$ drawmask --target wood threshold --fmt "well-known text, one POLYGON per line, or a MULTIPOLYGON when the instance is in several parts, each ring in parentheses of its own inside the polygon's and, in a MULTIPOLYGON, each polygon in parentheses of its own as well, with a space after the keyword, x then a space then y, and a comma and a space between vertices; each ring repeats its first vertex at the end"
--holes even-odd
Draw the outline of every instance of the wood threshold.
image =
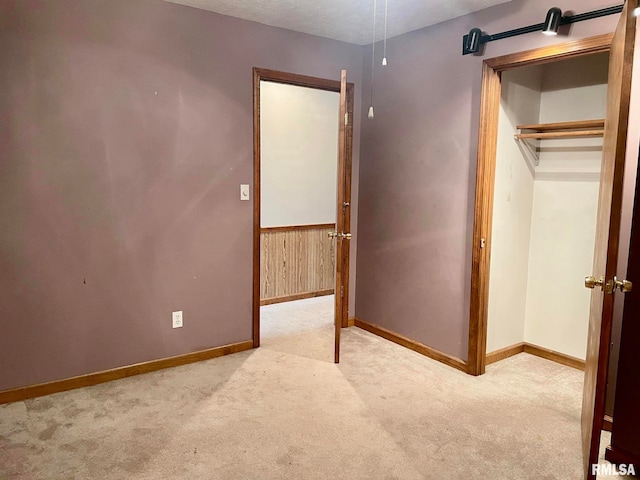
POLYGON ((0 404, 16 402, 79 388, 87 387, 124 378, 197 362, 211 359, 248 350, 253 348, 253 341, 250 340, 185 354, 136 364, 49 382, 4 391, 0 391, 0 404))
POLYGON ((605 124, 605 119, 596 119, 594 120, 586 120, 565 122, 561 122, 537 124, 533 124, 517 125, 516 129, 525 130, 533 130, 541 132, 546 131, 581 129, 589 129, 594 128, 599 129, 603 129, 605 124))
POLYGON ((517 344, 494 351, 486 355, 486 365, 492 364, 518 354, 524 352, 524 342, 522 342, 517 344))
POLYGON ((517 139, 547 139, 570 138, 597 137, 604 135, 604 129, 598 129, 596 130, 584 130, 562 131, 554 131, 531 133, 522 133, 513 135, 517 139))
POLYGON ((467 364, 462 360, 453 356, 444 353, 389 330, 383 327, 366 322, 356 317, 355 320, 355 326, 393 342, 435 360, 457 369, 466 373, 467 371, 467 364))
POLYGON ((334 294, 334 289, 329 289, 325 290, 309 292, 306 292, 279 297, 275 297, 261 300, 260 302, 260 306, 272 305, 273 304, 282 303, 299 300, 313 298, 317 297, 330 295, 334 294))
POLYGON ((298 225, 285 226, 269 227, 261 227, 260 230, 261 233, 269 233, 291 231, 300 231, 313 230, 328 229, 330 228, 335 229, 335 223, 329 223, 325 224, 320 224, 298 225))

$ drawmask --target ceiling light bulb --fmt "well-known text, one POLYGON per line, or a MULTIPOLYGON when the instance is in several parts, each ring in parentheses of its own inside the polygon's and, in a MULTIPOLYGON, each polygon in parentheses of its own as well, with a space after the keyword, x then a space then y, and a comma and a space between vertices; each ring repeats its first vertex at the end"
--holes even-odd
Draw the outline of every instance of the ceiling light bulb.
POLYGON ((387 66, 387 60, 386 55, 384 58, 383 56, 382 64, 383 66, 387 66))
POLYGON ((368 113, 368 117, 369 119, 373 119, 374 117, 374 110, 373 106, 370 106, 368 113))

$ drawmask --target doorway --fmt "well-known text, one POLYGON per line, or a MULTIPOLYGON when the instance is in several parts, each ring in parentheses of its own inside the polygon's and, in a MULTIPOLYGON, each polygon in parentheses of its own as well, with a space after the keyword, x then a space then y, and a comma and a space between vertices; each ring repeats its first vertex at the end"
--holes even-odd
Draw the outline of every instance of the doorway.
MULTIPOLYGON (((586 39, 486 60, 483 64, 483 84, 479 136, 473 240, 471 300, 469 338, 468 373, 475 375, 481 375, 485 373, 487 349, 487 332, 489 308, 489 294, 495 186, 500 114, 502 97, 502 75, 508 76, 510 72, 525 67, 545 65, 586 56, 601 54, 607 55, 610 49, 613 35, 608 34, 586 39)), ((527 146, 514 144, 518 150, 527 153, 527 146)))
POLYGON ((342 82, 256 68, 254 72, 254 242, 253 347, 260 346, 262 335, 270 336, 295 333, 326 323, 335 324, 335 362, 339 357, 339 329, 347 326, 349 246, 351 175, 352 135, 354 87, 346 81, 346 72, 342 72, 342 82))

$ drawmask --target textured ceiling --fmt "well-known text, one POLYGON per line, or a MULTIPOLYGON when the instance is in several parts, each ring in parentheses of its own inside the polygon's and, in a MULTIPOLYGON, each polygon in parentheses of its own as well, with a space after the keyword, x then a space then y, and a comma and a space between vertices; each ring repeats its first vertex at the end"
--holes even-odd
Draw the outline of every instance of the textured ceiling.
MULTIPOLYGON (((372 39, 373 11, 374 0, 165 0, 173 3, 182 4, 260 23, 361 45, 370 44, 372 39)), ((388 15, 387 36, 391 37, 441 22, 495 5, 505 3, 511 0, 388 0, 388 15)), ((376 39, 380 41, 383 37, 385 0, 377 0, 376 39)))

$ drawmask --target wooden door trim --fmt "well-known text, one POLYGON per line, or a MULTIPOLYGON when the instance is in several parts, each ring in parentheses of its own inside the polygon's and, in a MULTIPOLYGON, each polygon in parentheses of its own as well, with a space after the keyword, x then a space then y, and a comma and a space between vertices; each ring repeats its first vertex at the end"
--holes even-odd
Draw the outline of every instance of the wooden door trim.
MULTIPOLYGON (((254 67, 253 72, 253 162, 254 166, 253 177, 253 267, 252 322, 252 334, 253 348, 260 347, 260 234, 261 230, 260 219, 261 213, 260 196, 260 158, 261 154, 260 139, 260 81, 264 81, 305 87, 340 93, 341 81, 333 80, 254 67)), ((347 104, 349 119, 349 127, 346 132, 347 136, 346 163, 348 183, 345 190, 346 201, 351 203, 351 173, 353 146, 353 127, 354 83, 347 83, 347 104)), ((348 292, 349 252, 347 248, 344 271, 346 273, 344 302, 348 305, 348 292)), ((343 309, 342 325, 347 327, 348 321, 346 309, 343 309)))
POLYGON ((496 155, 497 151, 498 123, 501 95, 501 72, 519 67, 549 63, 592 54, 608 52, 610 48, 613 34, 606 34, 588 38, 488 59, 483 61, 481 100, 477 163, 471 274, 471 291, 467 372, 472 375, 481 375, 485 373, 490 263, 490 259, 496 155))

